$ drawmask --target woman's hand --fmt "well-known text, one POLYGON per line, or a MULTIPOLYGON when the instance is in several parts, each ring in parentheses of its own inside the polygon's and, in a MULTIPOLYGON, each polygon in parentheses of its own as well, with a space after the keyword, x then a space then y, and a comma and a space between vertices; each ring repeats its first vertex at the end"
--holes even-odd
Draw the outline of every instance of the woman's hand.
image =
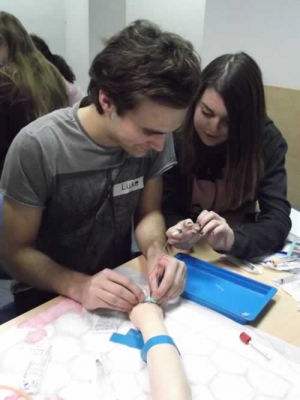
POLYGON ((199 236, 209 244, 214 250, 227 252, 231 250, 235 239, 233 231, 227 223, 226 220, 216 213, 212 211, 203 210, 197 219, 197 223, 199 227, 200 231, 199 236))
POLYGON ((198 242, 200 238, 199 234, 200 230, 199 225, 194 223, 191 219, 187 219, 181 221, 166 231, 166 235, 168 238, 168 243, 179 249, 184 250, 189 250, 198 242))
POLYGON ((197 219, 195 224, 191 219, 187 219, 180 222, 167 230, 166 234, 169 244, 173 245, 177 248, 183 250, 190 250, 200 239, 206 241, 214 250, 227 252, 231 250, 234 242, 234 232, 227 223, 226 220, 216 213, 212 211, 203 210, 197 219))

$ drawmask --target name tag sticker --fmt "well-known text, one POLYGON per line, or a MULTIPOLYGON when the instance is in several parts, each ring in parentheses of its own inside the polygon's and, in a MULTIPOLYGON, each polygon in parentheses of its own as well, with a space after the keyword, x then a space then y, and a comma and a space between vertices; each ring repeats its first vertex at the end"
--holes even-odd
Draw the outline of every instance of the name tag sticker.
POLYGON ((141 177, 114 185, 113 190, 113 195, 114 197, 127 194, 133 191, 139 190, 143 188, 144 186, 144 178, 142 175, 141 177))

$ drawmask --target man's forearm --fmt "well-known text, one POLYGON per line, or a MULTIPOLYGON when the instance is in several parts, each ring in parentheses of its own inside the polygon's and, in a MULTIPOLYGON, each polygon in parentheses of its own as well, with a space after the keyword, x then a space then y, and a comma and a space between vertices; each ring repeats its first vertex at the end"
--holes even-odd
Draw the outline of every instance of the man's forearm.
POLYGON ((135 236, 139 247, 142 252, 147 259, 151 254, 162 250, 166 241, 165 233, 166 229, 164 218, 160 211, 154 211, 142 217, 137 224, 135 230, 135 236))
POLYGON ((89 276, 66 268, 58 264, 41 252, 32 247, 25 247, 27 248, 20 249, 12 255, 5 257, 5 263, 7 272, 14 278, 36 288, 52 292, 69 297, 77 301, 81 302, 81 294, 82 288, 89 276))

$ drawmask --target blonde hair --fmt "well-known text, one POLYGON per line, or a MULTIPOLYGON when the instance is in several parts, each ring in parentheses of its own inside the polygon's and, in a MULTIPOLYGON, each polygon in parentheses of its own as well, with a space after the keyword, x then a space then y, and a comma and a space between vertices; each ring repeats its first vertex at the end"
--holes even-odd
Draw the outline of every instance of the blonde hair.
POLYGON ((19 20, 11 14, 4 12, 0 12, 0 45, 6 45, 8 49, 8 58, 7 63, 4 67, 0 69, 0 90, 13 103, 31 101, 32 107, 27 107, 26 113, 28 120, 37 118, 59 108, 67 107, 68 101, 65 82, 58 70, 37 50, 31 38, 19 20))

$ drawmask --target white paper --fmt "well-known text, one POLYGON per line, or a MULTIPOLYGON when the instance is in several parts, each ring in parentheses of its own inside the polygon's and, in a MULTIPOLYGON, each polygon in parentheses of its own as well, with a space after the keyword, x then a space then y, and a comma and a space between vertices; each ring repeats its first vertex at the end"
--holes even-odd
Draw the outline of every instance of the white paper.
POLYGON ((290 217, 292 222, 291 233, 297 236, 298 237, 300 237, 300 212, 292 208, 291 210, 290 217))
POLYGON ((149 296, 150 294, 150 290, 148 282, 146 276, 140 272, 126 266, 121 266, 117 268, 116 267, 115 271, 120 273, 131 279, 134 282, 141 288, 145 295, 145 296, 149 296))
MULTIPOLYGON (((259 400, 263 399, 300 400, 300 362, 299 349, 253 328, 239 324, 213 311, 194 303, 182 299, 179 306, 168 306, 165 311, 165 324, 180 351, 182 360, 192 391, 193 400, 206 400, 210 399, 227 400, 259 400), (266 360, 262 355, 240 341, 239 336, 243 330, 252 336, 253 342, 272 357, 271 361, 266 360)), ((7 332, 13 337, 19 329, 27 332, 27 338, 19 335, 17 341, 10 341, 10 347, 4 347, 0 357, 0 382, 18 387, 20 377, 26 370, 23 361, 26 357, 30 362, 29 350, 45 340, 51 345, 51 358, 38 395, 32 396, 33 400, 57 399, 72 400, 96 400, 109 398, 113 400, 148 400, 150 395, 148 369, 146 364, 141 360, 140 351, 109 341, 110 334, 94 334, 93 314, 85 310, 77 303, 64 298, 62 301, 7 332), (103 369, 96 369, 96 361, 99 357, 103 369)), ((118 320, 118 333, 124 334, 134 327, 124 314, 119 317, 114 315, 118 320)), ((7 399, 7 393, 0 393, 0 400, 7 399)), ((8 336, 0 333, 0 343, 8 336)), ((107 319, 102 327, 107 328, 107 319)))
POLYGON ((283 290, 289 294, 298 302, 300 302, 300 277, 299 275, 298 279, 291 282, 285 283, 282 285, 281 286, 283 290))

